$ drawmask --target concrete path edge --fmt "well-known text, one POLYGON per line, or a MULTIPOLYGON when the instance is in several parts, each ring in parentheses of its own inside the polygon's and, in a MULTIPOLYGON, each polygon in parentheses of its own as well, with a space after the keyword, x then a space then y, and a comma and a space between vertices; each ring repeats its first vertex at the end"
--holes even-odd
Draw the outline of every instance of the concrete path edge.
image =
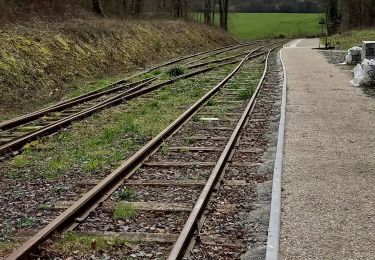
POLYGON ((285 122, 286 120, 286 108, 287 92, 286 94, 287 86, 287 78, 285 65, 282 56, 282 48, 279 53, 280 61, 282 65, 283 73, 283 80, 282 101, 280 115, 280 121, 279 126, 277 146, 275 162, 273 174, 272 196, 270 216, 268 234, 266 254, 266 260, 278 260, 279 258, 280 237, 281 215, 281 184, 283 167, 284 151, 285 122))

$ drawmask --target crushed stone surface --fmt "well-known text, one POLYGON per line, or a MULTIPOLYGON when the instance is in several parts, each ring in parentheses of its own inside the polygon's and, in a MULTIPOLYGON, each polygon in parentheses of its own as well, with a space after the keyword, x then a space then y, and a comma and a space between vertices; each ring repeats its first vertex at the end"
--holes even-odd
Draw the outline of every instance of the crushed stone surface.
MULTIPOLYGON (((361 88, 352 87, 349 82, 350 76, 335 65, 329 64, 317 50, 298 48, 286 48, 283 55, 288 77, 288 93, 285 154, 283 182, 281 241, 281 259, 375 259, 375 145, 375 100, 364 93, 361 88)), ((310 46, 314 40, 310 40, 300 46, 310 46)))

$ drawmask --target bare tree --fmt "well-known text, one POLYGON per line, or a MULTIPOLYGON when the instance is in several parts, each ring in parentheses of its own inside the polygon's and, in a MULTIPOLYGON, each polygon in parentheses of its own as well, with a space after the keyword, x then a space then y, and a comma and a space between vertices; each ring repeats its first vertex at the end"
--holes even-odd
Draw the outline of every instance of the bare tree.
POLYGON ((215 16, 216 10, 217 0, 213 0, 212 11, 212 20, 214 24, 215 22, 215 16))
POLYGON ((204 19, 205 23, 209 24, 210 22, 211 24, 211 0, 205 0, 204 11, 204 19))
POLYGON ((93 11, 97 14, 104 17, 104 13, 102 7, 101 0, 93 0, 93 11))
POLYGON ((219 5, 220 21, 220 27, 225 30, 228 30, 228 20, 229 4, 229 0, 217 0, 219 1, 219 5))
POLYGON ((222 28, 227 31, 228 29, 228 21, 229 5, 229 0, 223 0, 224 2, 224 11, 223 16, 224 14, 224 18, 223 20, 224 24, 222 28))

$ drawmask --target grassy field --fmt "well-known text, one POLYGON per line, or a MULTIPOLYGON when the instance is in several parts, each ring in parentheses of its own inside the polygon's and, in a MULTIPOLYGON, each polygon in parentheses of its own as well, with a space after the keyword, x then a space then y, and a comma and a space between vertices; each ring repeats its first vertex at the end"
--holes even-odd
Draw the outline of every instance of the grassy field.
POLYGON ((323 14, 305 14, 283 13, 231 13, 229 16, 229 31, 236 38, 242 40, 252 39, 273 38, 278 37, 282 35, 288 37, 295 37, 318 36, 321 32, 321 26, 319 25, 319 21, 323 14))

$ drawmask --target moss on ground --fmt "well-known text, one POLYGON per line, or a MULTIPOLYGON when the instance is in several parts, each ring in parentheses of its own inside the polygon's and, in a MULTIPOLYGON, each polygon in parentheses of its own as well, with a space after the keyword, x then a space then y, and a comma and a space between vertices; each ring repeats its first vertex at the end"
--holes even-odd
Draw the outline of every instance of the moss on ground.
MULTIPOLYGON (((362 41, 369 40, 375 40, 375 30, 371 29, 372 30, 368 29, 369 30, 354 30, 335 35, 329 37, 329 45, 331 46, 335 46, 336 48, 346 50, 354 46, 360 46, 362 42, 362 41)), ((324 39, 321 40, 325 43, 324 39)))
POLYGON ((233 41, 227 34, 217 29, 198 24, 179 21, 155 21, 151 22, 141 21, 125 21, 120 20, 92 18, 87 20, 72 20, 61 23, 38 23, 27 25, 5 25, 0 32, 0 120, 11 117, 19 113, 28 112, 46 104, 61 99, 64 95, 72 96, 94 89, 109 82, 100 82, 96 84, 86 84, 81 82, 111 75, 117 75, 122 78, 125 73, 164 60, 202 49, 212 48, 216 46, 228 44, 233 41))

